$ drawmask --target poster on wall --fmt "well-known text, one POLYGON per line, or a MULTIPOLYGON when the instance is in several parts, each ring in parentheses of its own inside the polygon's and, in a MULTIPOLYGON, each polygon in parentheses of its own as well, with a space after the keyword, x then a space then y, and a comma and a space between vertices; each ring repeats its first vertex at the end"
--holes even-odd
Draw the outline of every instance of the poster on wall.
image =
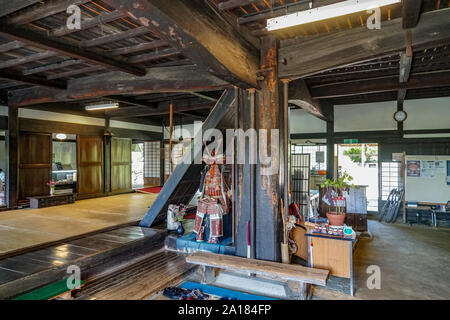
POLYGON ((412 177, 420 177, 420 161, 416 161, 408 160, 407 163, 407 176, 412 177))

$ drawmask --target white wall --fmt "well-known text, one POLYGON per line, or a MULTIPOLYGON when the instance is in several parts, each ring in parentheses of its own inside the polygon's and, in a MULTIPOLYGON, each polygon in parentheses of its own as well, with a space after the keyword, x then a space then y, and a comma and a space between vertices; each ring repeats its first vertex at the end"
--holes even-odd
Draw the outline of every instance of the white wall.
POLYGON ((432 129, 450 129, 450 97, 445 97, 443 98, 424 99, 412 100, 405 100, 404 105, 404 109, 407 113, 408 117, 404 124, 404 129, 407 130, 432 129))
POLYGON ((79 124, 99 126, 105 126, 105 119, 97 118, 75 115, 37 110, 19 108, 19 118, 26 118, 40 120, 52 121, 74 123, 79 124))
POLYGON ((308 113, 304 110, 300 109, 295 109, 290 111, 290 134, 299 133, 326 133, 326 122, 308 113))
POLYGON ((364 131, 389 130, 396 130, 397 126, 393 116, 397 109, 396 102, 394 101, 387 102, 371 103, 363 104, 341 105, 335 106, 334 110, 335 132, 364 131))
MULTIPOLYGON (((334 116, 335 120, 335 132, 361 131, 388 130, 396 130, 397 126, 393 116, 397 109, 397 105, 396 101, 383 102, 362 104, 341 105, 335 106, 335 112, 334 116)), ((442 98, 405 100, 404 105, 404 109, 408 115, 407 119, 404 123, 404 130, 437 129, 450 129, 450 97, 442 98)))

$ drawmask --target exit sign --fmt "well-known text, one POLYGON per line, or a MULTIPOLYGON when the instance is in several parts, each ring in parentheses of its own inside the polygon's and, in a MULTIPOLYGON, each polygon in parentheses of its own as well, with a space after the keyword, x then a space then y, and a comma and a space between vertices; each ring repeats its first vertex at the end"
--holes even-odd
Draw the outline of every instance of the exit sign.
POLYGON ((344 144, 358 144, 359 140, 357 139, 344 139, 344 144))

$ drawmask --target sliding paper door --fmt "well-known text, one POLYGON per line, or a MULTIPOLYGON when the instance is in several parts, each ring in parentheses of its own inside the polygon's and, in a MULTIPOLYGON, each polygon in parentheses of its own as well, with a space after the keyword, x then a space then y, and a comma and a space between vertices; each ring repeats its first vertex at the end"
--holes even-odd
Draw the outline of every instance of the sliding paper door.
POLYGON ((111 192, 126 192, 132 190, 132 163, 131 150, 132 140, 124 138, 112 138, 111 143, 111 192))

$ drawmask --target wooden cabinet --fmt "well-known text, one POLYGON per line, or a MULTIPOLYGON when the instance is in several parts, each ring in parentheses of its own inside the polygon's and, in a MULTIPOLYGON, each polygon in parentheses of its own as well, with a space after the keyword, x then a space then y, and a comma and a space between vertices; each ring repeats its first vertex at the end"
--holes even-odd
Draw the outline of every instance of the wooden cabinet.
POLYGON ((363 232, 367 231, 367 214, 347 213, 346 216, 345 224, 352 227, 355 231, 363 232))
POLYGON ((47 184, 51 179, 52 149, 52 138, 50 134, 21 133, 19 139, 19 199, 24 200, 28 197, 37 196, 49 195, 50 190, 47 184))

